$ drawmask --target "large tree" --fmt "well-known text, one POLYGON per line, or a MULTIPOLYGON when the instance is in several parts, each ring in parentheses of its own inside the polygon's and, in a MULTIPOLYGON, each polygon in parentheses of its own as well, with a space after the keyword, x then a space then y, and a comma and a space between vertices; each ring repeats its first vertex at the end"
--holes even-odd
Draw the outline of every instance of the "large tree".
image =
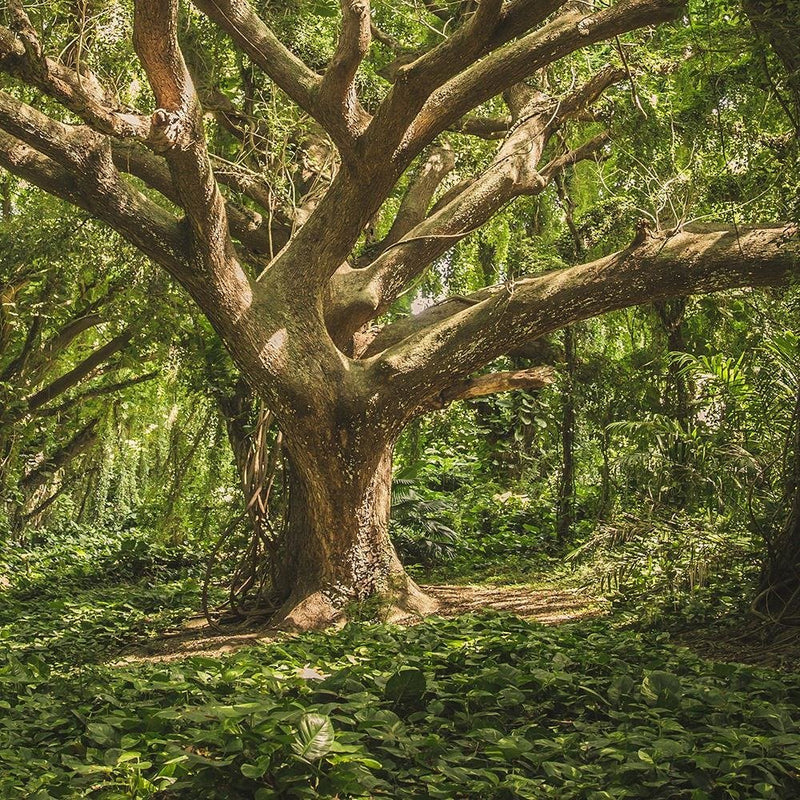
POLYGON ((174 277, 197 303, 278 422, 291 465, 289 521, 273 586, 280 622, 305 628, 341 618, 348 604, 383 594, 398 613, 427 612, 435 606, 405 573, 388 538, 392 445, 413 416, 453 400, 542 382, 540 371, 475 374, 502 355, 575 321, 634 304, 734 287, 781 284, 798 267, 798 233, 788 226, 643 230, 628 248, 598 260, 509 282, 447 299, 415 315, 373 323, 447 251, 517 197, 541 193, 567 167, 600 154, 611 139, 605 130, 568 147, 562 133, 567 123, 595 120, 592 107, 609 87, 632 76, 624 55, 563 92, 550 91, 545 69, 574 54, 640 29, 680 19, 683 0, 620 0, 611 5, 544 0, 484 0, 424 6, 439 26, 431 45, 408 46, 372 24, 369 0, 341 0, 338 39, 326 64, 308 64, 278 36, 247 0, 193 0, 194 7, 229 37, 239 54, 241 85, 231 94, 209 85, 207 54, 179 23, 178 0, 135 0, 132 26, 135 52, 152 90, 152 114, 132 109, 80 54, 86 31, 78 18, 71 46, 52 51, 19 0, 8 0, 4 27, 0 27, 0 69, 9 78, 0 96, 0 166, 103 220, 174 277), (297 172, 310 171, 303 201, 286 208, 265 173, 270 159, 230 163, 216 152, 208 118, 258 149, 269 139, 270 118, 252 102, 253 66, 264 73, 301 112, 297 172), (454 130, 498 140, 496 154, 477 174, 439 191, 454 162, 445 133, 454 130), (375 39, 394 58, 380 70, 389 87, 369 100, 358 96, 362 69, 375 39), (399 185, 405 190, 392 225, 381 239, 369 235, 376 214, 390 206, 399 185))

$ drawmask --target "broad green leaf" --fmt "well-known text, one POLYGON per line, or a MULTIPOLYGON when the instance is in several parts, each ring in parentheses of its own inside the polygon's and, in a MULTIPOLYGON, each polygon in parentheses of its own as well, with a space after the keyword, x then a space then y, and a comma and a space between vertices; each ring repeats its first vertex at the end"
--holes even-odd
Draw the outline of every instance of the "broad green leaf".
POLYGON ((304 759, 310 761, 317 761, 329 752, 334 741, 334 730, 330 718, 320 714, 310 713, 304 715, 299 724, 295 740, 292 744, 292 749, 295 754, 304 759))
POLYGON ((424 673, 416 668, 406 667, 395 673, 387 681, 384 691, 386 699, 399 703, 404 703, 421 698, 425 692, 427 684, 424 673))

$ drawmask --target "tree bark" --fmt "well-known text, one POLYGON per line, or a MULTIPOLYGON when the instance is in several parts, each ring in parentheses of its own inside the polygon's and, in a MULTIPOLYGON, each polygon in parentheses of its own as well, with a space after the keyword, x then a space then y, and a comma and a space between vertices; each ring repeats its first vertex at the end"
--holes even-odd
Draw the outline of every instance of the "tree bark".
MULTIPOLYGON (((391 499, 392 443, 378 435, 362 437, 370 447, 350 446, 327 452, 309 436, 301 443, 288 439, 291 455, 289 519, 282 558, 275 588, 279 597, 286 598, 273 621, 283 627, 302 629, 340 623, 347 618, 365 614, 388 621, 433 612, 437 603, 425 595, 405 571, 388 536, 391 499)), ((342 438, 357 437, 356 431, 349 431, 342 438)))

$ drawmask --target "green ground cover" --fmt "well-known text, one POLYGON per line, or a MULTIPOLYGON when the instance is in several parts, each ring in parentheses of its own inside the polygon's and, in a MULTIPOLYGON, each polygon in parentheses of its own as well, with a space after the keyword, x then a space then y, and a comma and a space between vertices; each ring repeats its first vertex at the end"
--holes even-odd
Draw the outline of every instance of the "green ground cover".
POLYGON ((144 577, 110 588, 61 584, 61 598, 21 596, 19 586, 4 590, 0 634, 0 798, 300 798, 333 797, 444 798, 690 798, 694 800, 797 797, 800 792, 800 674, 781 674, 746 666, 710 662, 671 644, 668 635, 616 628, 613 618, 550 628, 494 612, 452 619, 433 618, 409 628, 354 623, 337 633, 308 634, 254 646, 217 658, 195 657, 173 662, 107 665, 111 654, 125 643, 141 641, 187 612, 196 596, 196 580, 188 576, 162 582, 144 577))

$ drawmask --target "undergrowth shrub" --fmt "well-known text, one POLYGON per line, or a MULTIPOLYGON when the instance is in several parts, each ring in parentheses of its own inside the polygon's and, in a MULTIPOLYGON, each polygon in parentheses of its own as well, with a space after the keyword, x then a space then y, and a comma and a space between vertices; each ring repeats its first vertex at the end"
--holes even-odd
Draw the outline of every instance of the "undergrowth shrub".
POLYGON ((71 523, 44 534, 32 545, 22 546, 12 542, 0 543, 0 575, 6 575, 6 588, 20 597, 60 595, 66 588, 91 587, 103 582, 133 581, 143 578, 174 577, 179 574, 197 573, 205 557, 204 549, 196 543, 177 545, 164 543, 155 531, 145 528, 88 527, 71 523))
POLYGON ((582 569, 588 580, 622 607, 635 608, 649 623, 664 617, 678 617, 687 621, 697 621, 741 610, 757 580, 759 568, 758 547, 751 534, 740 525, 726 518, 676 513, 667 518, 640 518, 632 514, 626 514, 599 525, 591 538, 567 555, 567 560, 582 569))
POLYGON ((9 542, 0 547, 0 648, 16 658, 43 658, 52 666, 66 667, 98 661, 127 645, 145 640, 185 619, 198 607, 200 590, 199 576, 203 557, 202 549, 165 545, 148 529, 90 529, 78 526, 65 526, 44 536, 35 545, 24 547, 9 542))

